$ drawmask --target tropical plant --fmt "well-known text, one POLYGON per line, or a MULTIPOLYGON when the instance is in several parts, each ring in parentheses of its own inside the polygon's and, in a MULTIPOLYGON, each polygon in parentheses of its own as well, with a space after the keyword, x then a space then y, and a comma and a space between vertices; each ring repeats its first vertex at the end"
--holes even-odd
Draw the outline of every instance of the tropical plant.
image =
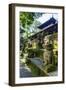
MULTIPOLYGON (((42 17, 42 13, 38 13, 30 12, 20 12, 20 25, 24 28, 26 35, 26 37, 27 39, 30 33, 30 25, 33 24, 34 20, 40 17, 41 15, 42 17)), ((36 23, 35 22, 35 24, 36 24, 36 23)))

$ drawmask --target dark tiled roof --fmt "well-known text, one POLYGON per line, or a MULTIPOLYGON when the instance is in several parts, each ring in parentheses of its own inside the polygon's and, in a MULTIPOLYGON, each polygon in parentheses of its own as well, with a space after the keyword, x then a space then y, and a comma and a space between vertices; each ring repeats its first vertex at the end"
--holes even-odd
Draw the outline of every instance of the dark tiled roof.
POLYGON ((52 24, 55 24, 57 20, 52 17, 53 18, 51 18, 47 21, 39 26, 37 27, 40 29, 42 29, 52 24))
MULTIPOLYGON (((43 31, 44 36, 49 35, 54 33, 52 32, 58 32, 58 23, 57 23, 53 25, 44 30, 45 29, 38 31, 40 32, 36 33, 28 38, 31 38, 32 39, 37 37, 38 34, 42 36, 41 32, 42 33, 43 31), (48 32, 48 33, 47 34, 47 32, 48 32)), ((40 36, 39 37, 40 39, 40 36)))

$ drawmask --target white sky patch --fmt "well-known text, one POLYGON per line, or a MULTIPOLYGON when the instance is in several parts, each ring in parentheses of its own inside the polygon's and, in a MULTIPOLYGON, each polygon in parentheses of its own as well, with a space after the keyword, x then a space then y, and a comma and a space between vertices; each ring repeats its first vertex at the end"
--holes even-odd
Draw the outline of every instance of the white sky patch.
POLYGON ((46 22, 47 21, 51 18, 54 17, 58 22, 58 14, 51 14, 45 13, 47 14, 44 14, 36 20, 39 21, 42 23, 46 22))

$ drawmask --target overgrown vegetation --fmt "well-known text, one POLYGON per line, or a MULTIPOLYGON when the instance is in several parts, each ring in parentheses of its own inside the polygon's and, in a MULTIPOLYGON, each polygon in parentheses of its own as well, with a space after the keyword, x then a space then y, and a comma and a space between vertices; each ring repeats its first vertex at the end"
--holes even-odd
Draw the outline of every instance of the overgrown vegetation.
MULTIPOLYGON (((54 34, 48 35, 47 33, 49 32, 46 32, 47 35, 46 36, 42 36, 42 34, 35 36, 35 38, 31 38, 31 36, 40 31, 37 28, 38 25, 42 24, 36 20, 38 18, 42 16, 42 13, 33 13, 31 12, 31 13, 28 13, 28 12, 20 12, 20 27, 22 27, 21 31, 23 29, 24 31, 23 33, 20 33, 21 37, 20 37, 20 59, 23 59, 24 58, 26 59, 26 62, 25 63, 31 69, 31 72, 33 76, 48 76, 39 68, 37 66, 30 61, 30 59, 27 58, 34 58, 37 57, 40 58, 41 60, 43 60, 43 63, 46 66, 43 68, 48 73, 49 73, 57 70, 57 67, 58 67, 58 40, 57 40, 58 36, 57 36, 57 33, 53 33, 54 34)), ((43 35, 45 35, 45 33, 43 35)))

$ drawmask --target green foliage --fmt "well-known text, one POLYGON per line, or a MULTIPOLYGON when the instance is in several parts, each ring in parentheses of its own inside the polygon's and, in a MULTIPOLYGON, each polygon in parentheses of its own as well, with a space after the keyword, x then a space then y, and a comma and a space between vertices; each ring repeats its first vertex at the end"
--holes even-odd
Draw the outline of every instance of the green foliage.
POLYGON ((39 67, 38 69, 34 64, 30 64, 29 68, 30 66, 32 73, 33 76, 37 76, 41 74, 40 73, 39 67))
MULTIPOLYGON (((24 34, 26 34, 25 37, 28 38, 28 37, 31 33, 29 32, 31 31, 30 28, 33 23, 35 20, 35 19, 39 18, 42 14, 43 13, 39 13, 29 12, 20 12, 20 25, 24 28, 25 32, 24 34)), ((35 30, 34 27, 35 29, 35 25, 33 28, 33 32, 35 30)), ((35 22, 35 24, 36 24, 36 23, 35 22)))
POLYGON ((57 68, 56 66, 52 64, 49 64, 45 66, 45 68, 48 73, 51 72, 55 71, 57 68))
POLYGON ((27 12, 20 12, 20 22, 25 29, 26 22, 28 24, 26 25, 31 25, 33 23, 34 19, 39 18, 42 14, 43 13, 39 13, 27 12))
POLYGON ((20 22, 25 29, 27 23, 27 25, 33 24, 32 23, 34 19, 33 16, 33 13, 21 12, 20 15, 20 22))

